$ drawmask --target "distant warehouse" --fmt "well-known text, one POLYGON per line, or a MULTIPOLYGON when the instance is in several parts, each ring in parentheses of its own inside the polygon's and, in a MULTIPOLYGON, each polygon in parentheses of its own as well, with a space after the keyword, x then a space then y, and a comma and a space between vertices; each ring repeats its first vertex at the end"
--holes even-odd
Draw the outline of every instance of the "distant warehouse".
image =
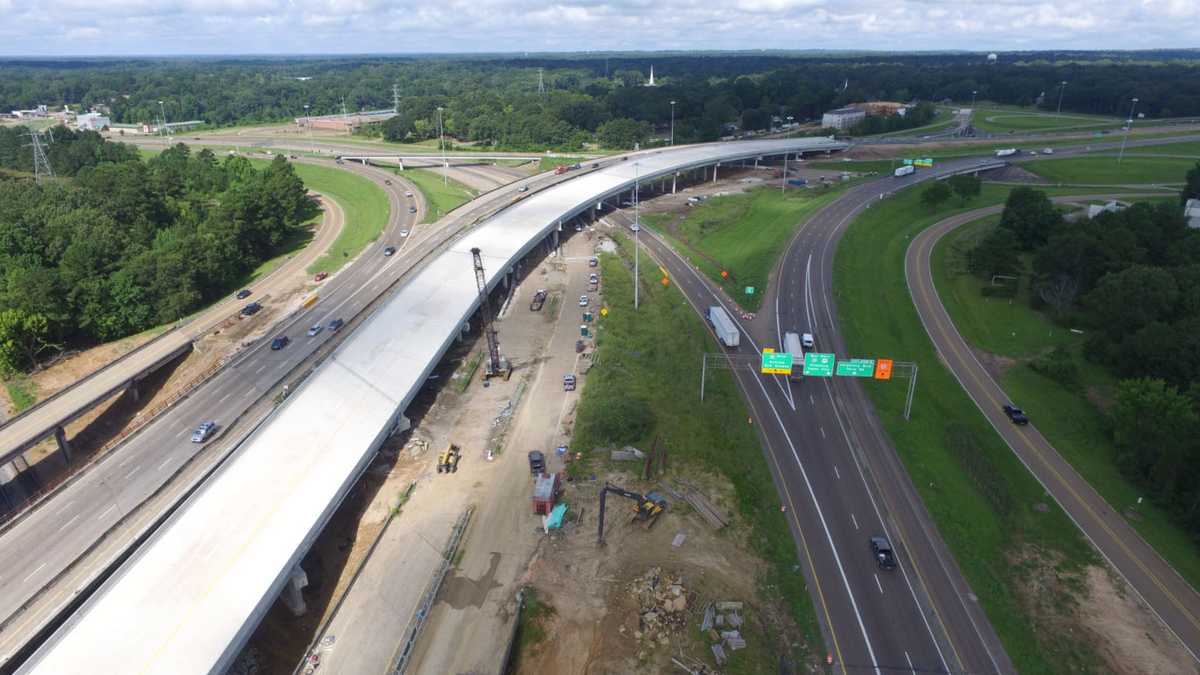
POLYGON ((866 115, 865 110, 855 107, 845 107, 824 113, 822 120, 822 126, 826 128, 845 129, 852 127, 865 119, 866 115))
POLYGON ((112 127, 110 118, 99 113, 92 112, 90 113, 83 113, 76 116, 78 130, 84 130, 100 131, 112 127))
POLYGON ((338 131, 352 131, 365 124, 380 123, 395 116, 394 110, 386 109, 387 110, 367 111, 342 115, 333 115, 302 117, 295 118, 295 125, 302 127, 311 125, 311 129, 320 129, 338 131))

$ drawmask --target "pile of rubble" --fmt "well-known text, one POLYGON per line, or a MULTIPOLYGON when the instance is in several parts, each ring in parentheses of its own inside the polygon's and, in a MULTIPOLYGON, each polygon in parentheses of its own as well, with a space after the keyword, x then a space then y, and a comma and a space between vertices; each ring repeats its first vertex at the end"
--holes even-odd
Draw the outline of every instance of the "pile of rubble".
MULTIPOLYGON (((689 593, 684 586, 682 578, 664 574, 660 568, 653 567, 630 584, 630 594, 638 603, 638 626, 632 633, 633 637, 647 647, 658 645, 666 646, 670 644, 670 635, 685 630, 687 623, 687 610, 690 604, 689 593)), ((628 634, 624 625, 620 627, 621 634, 628 634)), ((644 658, 644 652, 639 652, 639 658, 644 658)))
POLYGON ((737 651, 745 647, 746 643, 739 631, 744 621, 739 613, 743 608, 743 603, 739 602, 726 601, 709 604, 705 609, 700 628, 701 632, 706 634, 711 642, 711 650, 718 665, 722 665, 727 661, 728 657, 725 650, 737 651))

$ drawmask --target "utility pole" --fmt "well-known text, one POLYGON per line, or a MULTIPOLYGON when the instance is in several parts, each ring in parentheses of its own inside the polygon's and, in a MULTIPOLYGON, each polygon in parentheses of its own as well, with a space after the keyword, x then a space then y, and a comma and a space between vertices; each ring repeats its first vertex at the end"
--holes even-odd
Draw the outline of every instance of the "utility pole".
POLYGON ((787 181, 788 159, 788 155, 786 152, 784 155, 784 159, 783 178, 781 184, 781 195, 784 195, 785 193, 787 181))
POLYGON ((1131 132, 1134 121, 1134 111, 1139 100, 1138 98, 1134 97, 1131 101, 1131 107, 1125 131, 1126 131, 1125 135, 1123 136, 1121 148, 1118 157, 1118 164, 1120 164, 1122 160, 1128 138, 1131 132))
POLYGON ((350 126, 348 120, 348 116, 345 101, 343 96, 341 102, 341 108, 342 112, 344 129, 347 135, 350 135, 350 126))
POLYGON ((675 99, 670 101, 671 110, 670 133, 670 140, 669 145, 673 146, 674 142, 674 129, 675 107, 676 103, 675 99))
POLYGON ((639 309, 639 297, 640 277, 639 273, 640 253, 640 243, 639 239, 640 231, 640 192, 639 165, 636 161, 634 164, 635 172, 635 182, 633 199, 634 203, 635 215, 634 229, 635 235, 635 262, 634 285, 634 300, 635 310, 639 309))
POLYGON ((161 122, 160 127, 160 134, 162 134, 164 139, 164 146, 168 145, 168 137, 170 136, 170 132, 165 115, 165 109, 163 100, 159 100, 158 103, 160 107, 160 118, 161 122))
POLYGON ((41 141, 40 134, 30 126, 29 133, 31 140, 35 178, 35 182, 40 182, 44 176, 54 177, 54 173, 43 148, 41 141))
POLYGON ((543 73, 543 68, 539 67, 538 70, 538 93, 541 97, 545 95, 545 91, 543 73))
POLYGON ((976 100, 977 90, 973 90, 972 93, 972 97, 971 108, 973 112, 974 110, 976 100))
POLYGON ((312 121, 309 113, 310 105, 306 104, 304 105, 305 113, 306 125, 310 142, 310 151, 314 156, 316 153, 312 135, 312 121))
POLYGON ((1062 103, 1063 95, 1067 81, 1061 81, 1060 86, 1060 92, 1057 107, 1056 116, 1061 116, 1061 107, 1062 103))
POLYGON ((399 113, 399 92, 397 84, 393 84, 392 90, 393 98, 393 112, 397 114, 399 113))

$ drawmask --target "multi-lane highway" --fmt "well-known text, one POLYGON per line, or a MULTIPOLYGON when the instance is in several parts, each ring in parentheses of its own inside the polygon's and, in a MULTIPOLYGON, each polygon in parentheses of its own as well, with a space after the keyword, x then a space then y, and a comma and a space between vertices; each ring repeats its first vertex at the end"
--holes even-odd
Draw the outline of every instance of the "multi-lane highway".
MULTIPOLYGON (((933 281, 931 263, 932 251, 941 238, 961 225, 1001 211, 1001 205, 966 212, 944 220, 924 230, 914 238, 906 253, 906 279, 919 315, 942 360, 1001 437, 1108 561, 1174 633, 1200 666, 1200 594, 1148 545, 1122 515, 1112 508, 1037 430, 1036 418, 1026 426, 1014 426, 1002 411, 1002 406, 1010 401, 1003 390, 976 358, 971 348, 957 330, 941 301, 933 281)), ((1071 201, 1071 197, 1058 197, 1055 201, 1071 201)), ((1112 195, 1113 198, 1126 198, 1130 195, 1112 195)))

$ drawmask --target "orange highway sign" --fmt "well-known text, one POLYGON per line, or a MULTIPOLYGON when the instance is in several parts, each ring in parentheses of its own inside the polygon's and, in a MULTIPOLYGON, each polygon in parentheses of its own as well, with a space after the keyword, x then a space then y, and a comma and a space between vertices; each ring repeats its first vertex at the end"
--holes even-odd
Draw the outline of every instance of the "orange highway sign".
POLYGON ((892 375, 893 360, 889 359, 877 359, 875 366, 874 379, 883 380, 890 380, 892 375))

